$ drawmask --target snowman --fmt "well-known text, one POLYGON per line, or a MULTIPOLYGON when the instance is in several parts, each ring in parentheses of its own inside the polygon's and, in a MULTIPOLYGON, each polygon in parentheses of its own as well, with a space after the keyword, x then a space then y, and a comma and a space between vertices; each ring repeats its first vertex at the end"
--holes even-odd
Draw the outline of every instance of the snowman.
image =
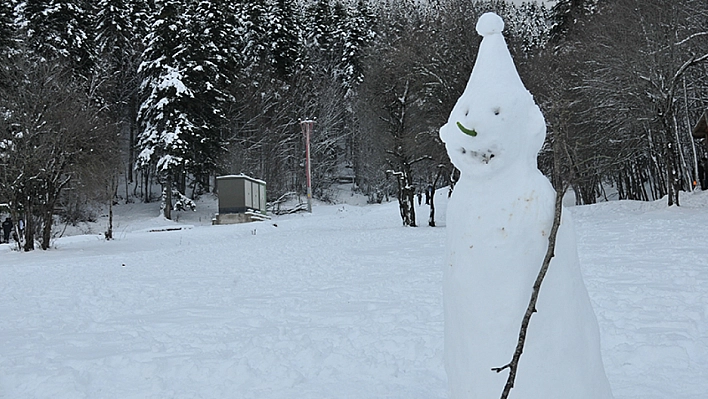
MULTIPOLYGON (((519 77, 501 32, 504 26, 502 19, 493 13, 486 13, 478 20, 477 31, 483 38, 475 65, 466 88, 440 132, 451 160, 461 174, 448 205, 446 261, 444 268, 445 346, 445 365, 452 399, 489 399, 501 396, 509 371, 495 372, 491 370, 510 363, 517 343, 520 326, 531 295, 534 282, 543 262, 554 217, 555 190, 537 168, 536 157, 544 142, 546 130, 544 117, 519 77)), ((601 357, 598 325, 580 271, 572 222, 565 212, 557 236, 555 253, 540 291, 535 313, 531 319, 513 390, 510 397, 524 399, 610 399, 612 395, 601 357)))

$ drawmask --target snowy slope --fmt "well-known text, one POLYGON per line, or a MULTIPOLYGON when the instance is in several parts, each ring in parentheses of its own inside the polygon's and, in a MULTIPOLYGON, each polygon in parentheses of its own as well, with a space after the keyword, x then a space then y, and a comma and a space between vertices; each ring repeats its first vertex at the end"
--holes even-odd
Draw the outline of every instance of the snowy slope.
POLYGON ((708 387, 708 191, 682 196, 682 207, 667 208, 665 200, 650 203, 630 201, 614 202, 573 208, 578 236, 579 252, 587 286, 594 303, 602 334, 605 363, 616 398, 673 399, 707 397, 708 387))
MULTIPOLYGON (((442 263, 446 228, 402 228, 395 203, 362 207, 346 205, 316 206, 312 215, 280 216, 269 222, 229 226, 209 226, 209 213, 182 214, 183 231, 148 232, 156 227, 181 225, 155 218, 155 205, 128 205, 117 208, 117 239, 107 243, 94 234, 57 239, 56 249, 30 253, 0 252, 0 398, 396 398, 445 399, 447 390, 443 366, 442 263)), ((617 202, 573 208, 583 272, 601 326, 605 366, 617 399, 700 399, 708 392, 708 272, 704 230, 708 223, 708 192, 684 196, 684 207, 667 209, 664 203, 617 202)), ((438 193, 438 226, 444 226, 445 190, 438 193)), ((425 222, 428 208, 423 204, 418 213, 425 222)))

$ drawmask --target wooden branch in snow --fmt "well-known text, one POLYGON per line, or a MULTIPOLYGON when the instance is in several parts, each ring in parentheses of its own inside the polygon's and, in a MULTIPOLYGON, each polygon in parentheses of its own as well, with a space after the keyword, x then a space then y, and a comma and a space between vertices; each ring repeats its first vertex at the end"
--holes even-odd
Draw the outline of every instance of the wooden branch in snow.
POLYGON ((521 324, 518 341, 511 362, 501 367, 491 369, 498 373, 509 368, 509 375, 500 399, 507 399, 511 390, 514 385, 520 358, 524 348, 527 332, 531 317, 536 311, 536 305, 542 283, 547 273, 551 261, 555 254, 556 238, 561 221, 562 207, 562 200, 567 187, 563 185, 556 190, 555 212, 554 218, 549 238, 549 242, 546 254, 541 268, 533 286, 532 294, 521 324))

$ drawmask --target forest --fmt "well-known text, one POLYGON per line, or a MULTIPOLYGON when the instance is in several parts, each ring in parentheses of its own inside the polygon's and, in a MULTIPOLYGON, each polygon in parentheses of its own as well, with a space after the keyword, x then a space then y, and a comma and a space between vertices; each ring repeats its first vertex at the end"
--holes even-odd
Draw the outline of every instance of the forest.
POLYGON ((0 197, 1 211, 26 221, 24 249, 48 248, 58 224, 91 220, 116 202, 161 201, 164 215, 194 206, 193 200, 214 190, 215 176, 243 173, 267 182, 269 200, 305 192, 305 149, 300 120, 315 120, 311 145, 313 194, 326 202, 337 184, 347 182, 374 202, 397 198, 404 225, 417 226, 411 203, 418 192, 454 183, 456 175, 437 133, 467 83, 481 39, 474 30, 478 16, 492 10, 505 19, 504 33, 522 79, 547 118, 547 141, 538 159, 539 167, 556 184, 570 184, 580 205, 610 198, 648 201, 666 197, 669 205, 679 205, 678 192, 701 189, 699 169, 708 149, 705 138, 693 138, 693 129, 708 111, 708 3, 704 0, 560 0, 548 6, 533 1, 517 5, 503 1, 433 0, 7 0, 0 3, 0 197))

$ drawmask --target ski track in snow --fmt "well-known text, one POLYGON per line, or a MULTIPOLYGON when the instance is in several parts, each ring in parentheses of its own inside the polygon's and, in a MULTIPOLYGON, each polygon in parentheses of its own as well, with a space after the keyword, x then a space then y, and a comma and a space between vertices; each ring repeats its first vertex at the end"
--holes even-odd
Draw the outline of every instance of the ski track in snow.
MULTIPOLYGON (((0 398, 398 398, 443 399, 447 391, 443 362, 442 268, 445 228, 401 228, 396 203, 370 206, 316 206, 312 215, 281 216, 269 222, 227 226, 208 226, 205 219, 183 217, 193 228, 164 232, 147 232, 149 228, 172 223, 153 219, 147 221, 118 216, 117 240, 106 242, 95 234, 58 239, 55 250, 23 254, 0 249, 0 398)), ((708 392, 708 248, 705 244, 708 192, 684 196, 684 207, 668 209, 664 203, 615 202, 573 208, 581 265, 601 329, 605 365, 616 399, 700 399, 708 392)), ((443 227, 446 189, 437 195, 438 225, 443 227)), ((418 209, 419 224, 426 225, 427 206, 418 209)))

